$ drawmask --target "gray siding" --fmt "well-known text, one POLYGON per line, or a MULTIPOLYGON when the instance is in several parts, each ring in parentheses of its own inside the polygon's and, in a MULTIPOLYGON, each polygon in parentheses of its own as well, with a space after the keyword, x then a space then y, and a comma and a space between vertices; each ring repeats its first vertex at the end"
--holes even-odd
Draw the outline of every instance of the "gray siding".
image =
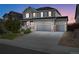
MULTIPOLYGON (((42 10, 38 12, 31 12, 29 13, 30 15, 29 19, 30 18, 40 18, 41 16, 41 12, 43 12, 43 17, 49 17, 48 13, 49 14, 48 12, 51 11, 51 17, 54 17, 61 16, 57 11, 51 10, 42 10), (33 17, 33 13, 36 13, 36 17, 33 17)), ((26 19, 26 13, 28 12, 24 12, 23 14, 23 18, 26 19)))

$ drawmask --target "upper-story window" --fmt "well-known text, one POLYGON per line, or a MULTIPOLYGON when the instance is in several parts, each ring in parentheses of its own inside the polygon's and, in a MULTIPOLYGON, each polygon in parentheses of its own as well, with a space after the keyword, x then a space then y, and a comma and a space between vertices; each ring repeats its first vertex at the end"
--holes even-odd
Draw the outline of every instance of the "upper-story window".
POLYGON ((41 12, 41 17, 43 17, 43 12, 41 12))
POLYGON ((48 14, 49 18, 51 15, 51 11, 49 11, 48 14))
POLYGON ((36 13, 33 13, 33 17, 36 17, 36 13))
POLYGON ((29 13, 26 13, 26 18, 29 18, 29 13))

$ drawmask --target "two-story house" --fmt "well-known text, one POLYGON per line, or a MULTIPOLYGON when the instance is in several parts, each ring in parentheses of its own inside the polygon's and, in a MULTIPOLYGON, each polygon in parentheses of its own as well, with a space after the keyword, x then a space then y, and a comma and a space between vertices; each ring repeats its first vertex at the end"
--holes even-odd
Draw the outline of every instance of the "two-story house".
POLYGON ((56 32, 54 31, 59 32, 63 32, 67 31, 67 25, 68 17, 66 16, 62 16, 58 10, 54 8, 48 7, 43 7, 35 9, 36 8, 29 7, 27 8, 23 11, 23 20, 21 20, 22 22, 22 28, 24 29, 31 28, 32 31, 47 31, 56 32))

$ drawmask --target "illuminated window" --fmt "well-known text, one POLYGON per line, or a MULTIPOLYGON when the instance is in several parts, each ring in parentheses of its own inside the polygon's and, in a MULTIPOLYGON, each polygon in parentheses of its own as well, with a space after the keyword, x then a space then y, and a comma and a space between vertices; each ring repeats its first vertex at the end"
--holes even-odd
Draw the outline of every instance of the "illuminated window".
POLYGON ((49 18, 51 15, 51 11, 48 12, 49 18))
POLYGON ((26 13, 26 18, 29 18, 29 13, 26 13))
POLYGON ((33 17, 36 17, 36 13, 33 13, 33 17))
POLYGON ((43 17, 43 12, 41 12, 41 17, 43 17))
POLYGON ((30 25, 30 21, 29 22, 28 20, 27 25, 30 25))

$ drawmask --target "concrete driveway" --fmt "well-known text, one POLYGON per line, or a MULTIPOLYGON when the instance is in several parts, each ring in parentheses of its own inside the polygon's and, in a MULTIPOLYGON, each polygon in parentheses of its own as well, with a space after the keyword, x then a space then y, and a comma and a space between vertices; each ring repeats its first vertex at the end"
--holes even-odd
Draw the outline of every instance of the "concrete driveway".
POLYGON ((50 53, 71 53, 72 51, 72 54, 75 50, 78 51, 79 51, 79 49, 77 48, 66 47, 58 45, 59 40, 60 40, 63 35, 64 32, 31 32, 33 33, 27 34, 14 40, 6 40, 0 39, 0 43, 14 46, 24 48, 26 48, 39 51, 50 53))

